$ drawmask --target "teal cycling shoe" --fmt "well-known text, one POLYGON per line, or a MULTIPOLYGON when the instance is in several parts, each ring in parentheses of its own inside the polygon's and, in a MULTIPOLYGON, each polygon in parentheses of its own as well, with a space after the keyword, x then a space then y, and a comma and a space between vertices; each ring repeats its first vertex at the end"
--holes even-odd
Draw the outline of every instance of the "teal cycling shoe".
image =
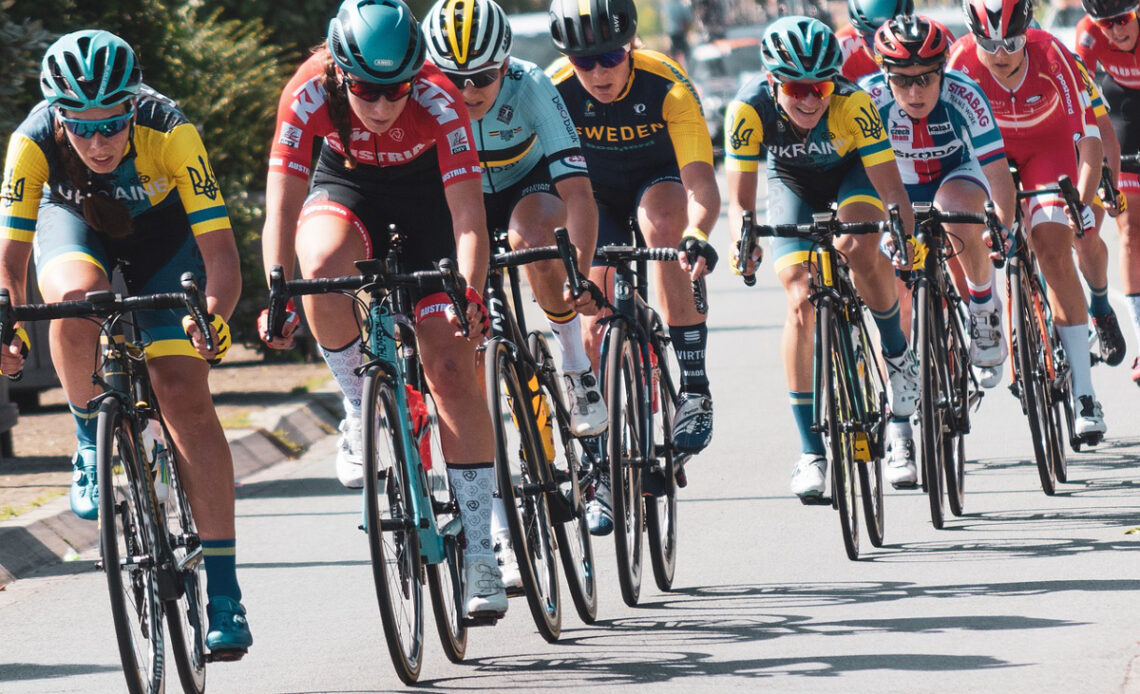
POLYGON ((206 637, 206 646, 210 649, 212 660, 239 660, 249 648, 253 641, 246 618, 246 611, 239 601, 226 596, 216 596, 209 599, 207 610, 209 628, 206 637))
POLYGON ((96 470, 96 450, 92 448, 79 448, 74 455, 72 462, 74 471, 72 483, 70 489, 70 504, 73 511, 79 518, 87 520, 98 520, 98 503, 99 499, 96 470))

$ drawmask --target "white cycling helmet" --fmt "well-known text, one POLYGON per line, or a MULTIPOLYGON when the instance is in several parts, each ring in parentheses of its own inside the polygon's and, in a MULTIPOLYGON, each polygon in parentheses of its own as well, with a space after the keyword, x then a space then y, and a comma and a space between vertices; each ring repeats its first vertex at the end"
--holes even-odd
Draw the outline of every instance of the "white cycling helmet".
POLYGON ((443 71, 455 73, 471 73, 497 66, 509 57, 512 36, 510 26, 505 11, 493 0, 439 0, 428 12, 424 22, 428 58, 443 71))

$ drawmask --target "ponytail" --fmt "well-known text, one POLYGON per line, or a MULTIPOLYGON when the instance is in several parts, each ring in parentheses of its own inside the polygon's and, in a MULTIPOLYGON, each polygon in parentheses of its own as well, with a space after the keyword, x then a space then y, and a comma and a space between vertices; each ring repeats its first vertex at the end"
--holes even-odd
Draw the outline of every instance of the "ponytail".
POLYGON ((92 172, 82 161, 71 145, 66 135, 63 125, 57 122, 55 126, 54 138, 63 168, 69 182, 75 189, 84 219, 90 227, 112 238, 120 238, 130 235, 133 229, 130 211, 121 201, 115 199, 109 190, 94 188, 92 172))
POLYGON ((346 169, 351 170, 355 169, 357 162, 355 158, 351 153, 351 131, 350 106, 348 101, 346 88, 338 76, 332 56, 322 44, 316 51, 324 50, 324 76, 323 85, 328 97, 328 110, 331 121, 336 130, 344 152, 344 164, 346 169))

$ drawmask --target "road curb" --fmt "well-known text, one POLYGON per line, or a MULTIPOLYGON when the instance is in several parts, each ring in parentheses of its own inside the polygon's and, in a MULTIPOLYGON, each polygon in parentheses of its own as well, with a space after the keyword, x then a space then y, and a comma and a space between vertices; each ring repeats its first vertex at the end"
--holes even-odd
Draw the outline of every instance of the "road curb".
MULTIPOLYGON (((240 481, 256 472, 298 456, 316 442, 336 432, 340 414, 340 402, 334 393, 313 393, 305 400, 262 409, 250 416, 251 427, 227 430, 226 434, 234 459, 235 481, 240 481)), ((98 523, 79 519, 71 512, 68 497, 63 496, 29 512, 0 523, 0 587, 53 563, 60 562, 96 545, 98 541, 98 523)))

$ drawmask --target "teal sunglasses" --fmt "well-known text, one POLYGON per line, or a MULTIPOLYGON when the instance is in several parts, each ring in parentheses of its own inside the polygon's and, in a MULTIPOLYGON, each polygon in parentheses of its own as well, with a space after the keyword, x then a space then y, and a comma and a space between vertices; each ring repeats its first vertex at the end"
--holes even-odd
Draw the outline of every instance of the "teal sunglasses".
POLYGON ((133 107, 124 114, 105 119, 95 120, 78 119, 65 117, 61 114, 56 114, 60 121, 70 132, 78 137, 86 139, 92 138, 95 134, 99 134, 109 138, 119 133, 129 126, 135 112, 133 107))

